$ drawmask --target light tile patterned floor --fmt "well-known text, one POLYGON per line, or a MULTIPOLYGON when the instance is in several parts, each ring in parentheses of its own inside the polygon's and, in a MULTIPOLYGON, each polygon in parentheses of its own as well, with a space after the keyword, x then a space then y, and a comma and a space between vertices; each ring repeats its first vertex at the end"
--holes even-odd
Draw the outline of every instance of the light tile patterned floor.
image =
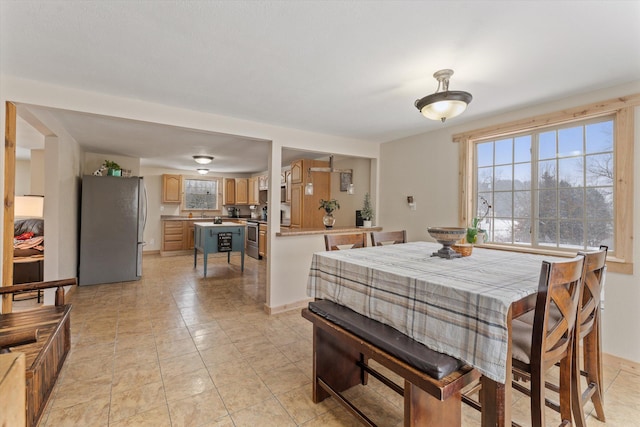
MULTIPOLYGON (((300 316, 299 310, 272 316, 264 314, 265 288, 265 262, 247 258, 245 272, 241 274, 237 256, 229 266, 225 257, 210 257, 207 280, 202 277, 202 263, 194 270, 192 256, 164 257, 149 255, 144 257, 144 278, 137 282, 78 287, 69 300, 72 304, 72 348, 40 424, 44 427, 82 426, 155 426, 356 426, 360 424, 331 399, 316 405, 311 400, 311 325, 300 316)), ((605 372, 607 426, 631 426, 640 418, 640 377, 637 367, 609 358, 605 372)), ((402 426, 402 399, 373 379, 367 387, 357 386, 347 392, 380 426, 402 426)), ((513 418, 527 426, 527 400, 516 395, 513 418)), ((463 407, 464 426, 479 426, 479 414, 469 408, 463 407)), ((603 424, 589 416, 590 427, 603 424)), ((549 420, 557 420, 556 414, 549 412, 549 420)))

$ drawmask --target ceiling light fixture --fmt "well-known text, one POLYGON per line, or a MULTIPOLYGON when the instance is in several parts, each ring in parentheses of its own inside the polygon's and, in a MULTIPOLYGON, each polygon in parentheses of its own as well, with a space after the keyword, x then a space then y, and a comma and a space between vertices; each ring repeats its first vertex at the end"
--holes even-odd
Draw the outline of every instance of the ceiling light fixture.
POLYGON ((194 155, 193 158, 197 163, 202 164, 208 164, 212 162, 214 158, 215 157, 204 155, 194 155))
POLYGON ((462 91, 448 91, 449 81, 454 72, 450 69, 443 69, 434 73, 433 77, 438 80, 438 87, 435 93, 426 96, 415 101, 415 105, 425 117, 434 120, 440 120, 444 123, 447 118, 452 118, 457 116, 464 112, 468 105, 472 100, 472 94, 462 91))
POLYGON ((209 170, 210 169, 204 168, 198 168, 197 170, 200 175, 204 175, 208 174, 209 170))
MULTIPOLYGON (((312 167, 308 168, 308 181, 304 188, 305 195, 313 195, 313 186, 311 172, 341 173, 347 173, 353 175, 353 169, 338 169, 333 167, 333 155, 330 154, 329 167, 312 167)), ((355 186, 351 183, 348 188, 347 193, 353 195, 355 191, 355 186)))

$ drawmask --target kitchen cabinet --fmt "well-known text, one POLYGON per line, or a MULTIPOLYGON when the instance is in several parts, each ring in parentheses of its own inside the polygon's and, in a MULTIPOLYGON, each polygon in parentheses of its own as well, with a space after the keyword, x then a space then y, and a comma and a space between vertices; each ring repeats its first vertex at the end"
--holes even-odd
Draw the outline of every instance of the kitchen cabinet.
POLYGON ((304 189, 302 184, 292 184, 291 188, 290 211, 291 220, 290 225, 291 228, 302 228, 302 209, 303 205, 304 189))
POLYGON ((259 191, 268 190, 269 188, 269 182, 268 175, 258 176, 258 181, 259 191))
POLYGON ((306 171, 311 167, 328 167, 328 162, 308 159, 301 159, 292 163, 290 176, 291 180, 290 206, 291 214, 291 228, 324 228, 322 220, 325 211, 318 209, 320 199, 331 199, 330 188, 330 173, 324 172, 312 172, 310 178, 306 171), (314 194, 310 196, 304 194, 304 187, 310 179, 313 184, 314 194))
POLYGON ((194 224, 195 220, 164 220, 162 223, 162 243, 161 247, 163 252, 181 251, 188 250, 193 250, 195 241, 194 234, 194 224))
POLYGON ((248 193, 248 205, 255 205, 259 204, 259 181, 258 177, 253 177, 248 180, 249 184, 248 193))
POLYGON ((258 243, 259 251, 259 255, 266 259, 267 256, 267 235, 268 226, 265 224, 259 224, 259 238, 258 243))
POLYGON ((162 203, 181 203, 182 187, 182 175, 163 174, 162 189, 162 203))
POLYGON ((285 200, 286 204, 291 202, 291 185, 292 187, 291 178, 291 174, 290 170, 286 170, 288 171, 285 171, 285 189, 286 195, 285 200))
POLYGON ((163 221, 162 234, 162 251, 174 251, 183 250, 184 244, 184 234, 183 221, 163 221))
POLYGON ((194 221, 184 221, 183 230, 184 228, 184 249, 189 250, 193 250, 195 245, 195 230, 194 221))
POLYGON ((235 178, 235 191, 236 189, 235 204, 238 205, 245 205, 249 204, 249 180, 246 178, 235 178))
POLYGON ((224 182, 225 182, 224 205, 235 205, 236 203, 235 194, 236 196, 236 184, 235 179, 231 178, 225 178, 224 182))
MULTIPOLYGON (((305 159, 301 159, 295 161, 291 163, 291 167, 290 171, 291 177, 291 184, 297 184, 302 183, 306 175, 305 175, 303 170, 304 168, 304 163, 305 159)), ((307 160, 310 161, 312 160, 307 160)))

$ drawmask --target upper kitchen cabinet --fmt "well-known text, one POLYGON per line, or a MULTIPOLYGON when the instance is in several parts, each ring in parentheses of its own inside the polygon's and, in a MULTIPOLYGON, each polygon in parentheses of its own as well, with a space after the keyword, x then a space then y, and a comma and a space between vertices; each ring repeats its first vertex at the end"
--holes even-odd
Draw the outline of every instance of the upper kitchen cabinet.
MULTIPOLYGON (((302 183, 305 178, 304 170, 303 170, 305 166, 304 162, 311 162, 314 160, 305 159, 301 159, 295 161, 291 163, 290 176, 291 174, 291 184, 297 184, 302 183)), ((307 168, 311 166, 310 164, 306 166, 307 168)))
POLYGON ((181 203, 182 185, 182 175, 165 174, 163 175, 162 196, 162 203, 181 203))
POLYGON ((236 183, 235 179, 231 178, 227 178, 223 181, 225 182, 224 205, 236 205, 236 183))
POLYGON ((259 204, 259 177, 253 177, 248 180, 249 184, 248 195, 248 203, 251 205, 255 205, 259 204))
POLYGON ((235 205, 245 205, 249 204, 249 182, 248 178, 236 178, 235 181, 236 194, 235 199, 235 205))
POLYGON ((263 175, 258 177, 258 186, 259 191, 268 190, 269 188, 269 180, 268 175, 263 175))

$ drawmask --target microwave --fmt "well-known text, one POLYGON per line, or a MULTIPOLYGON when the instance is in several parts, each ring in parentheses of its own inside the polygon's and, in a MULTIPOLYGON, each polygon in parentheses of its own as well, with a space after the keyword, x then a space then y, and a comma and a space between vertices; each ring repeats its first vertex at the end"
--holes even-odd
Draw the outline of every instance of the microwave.
POLYGON ((286 201, 286 186, 281 186, 280 191, 280 201, 283 203, 287 202, 286 201))

